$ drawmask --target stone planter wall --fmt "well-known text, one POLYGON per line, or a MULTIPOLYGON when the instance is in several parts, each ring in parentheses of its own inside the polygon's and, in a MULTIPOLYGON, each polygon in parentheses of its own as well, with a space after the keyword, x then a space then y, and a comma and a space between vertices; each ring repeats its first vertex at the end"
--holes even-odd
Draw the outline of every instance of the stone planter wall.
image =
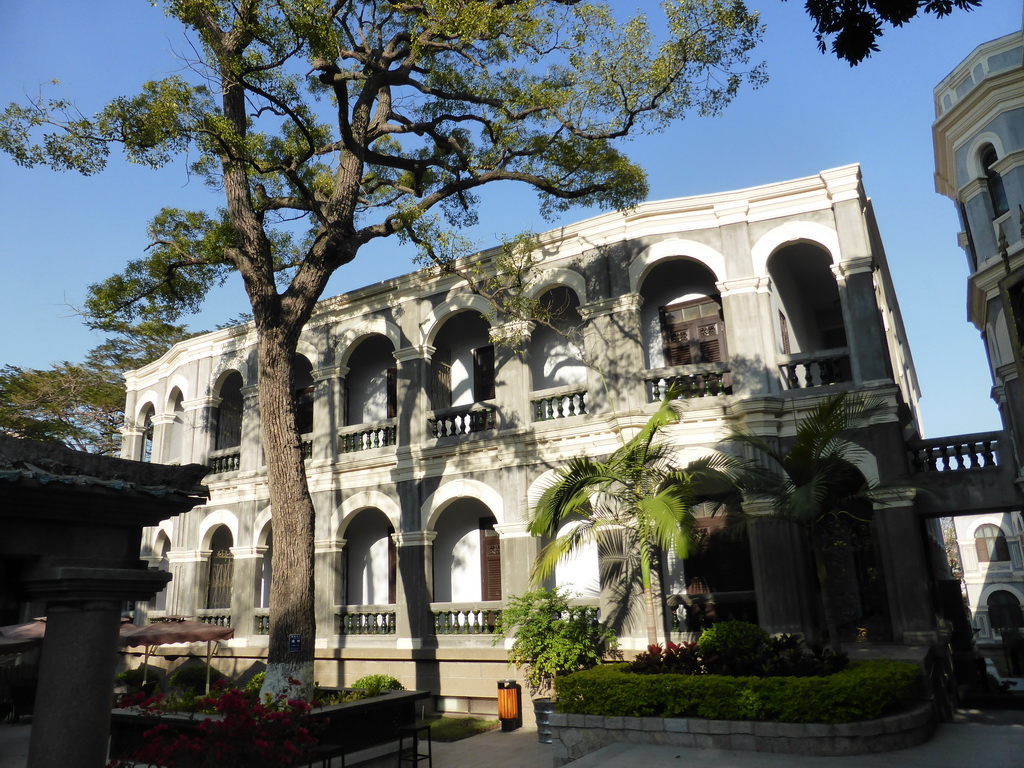
POLYGON ((613 743, 619 742, 809 755, 838 756, 897 750, 921 744, 930 738, 935 728, 935 713, 930 703, 920 703, 904 712, 873 720, 833 725, 743 721, 710 720, 699 718, 651 718, 553 714, 551 718, 556 766, 564 765, 613 743))

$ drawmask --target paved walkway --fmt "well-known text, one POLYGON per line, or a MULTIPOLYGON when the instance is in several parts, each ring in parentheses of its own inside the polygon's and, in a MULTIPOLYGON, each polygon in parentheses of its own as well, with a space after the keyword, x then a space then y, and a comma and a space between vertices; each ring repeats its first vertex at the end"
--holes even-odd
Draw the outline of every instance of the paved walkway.
MULTIPOLYGON (((703 768, 893 768, 964 768, 982 764, 989 768, 1019 768, 1024 762, 1024 712, 999 714, 961 712, 958 723, 942 725, 929 743, 911 749, 873 755, 842 757, 813 757, 663 746, 612 745, 571 764, 572 768, 686 768, 697 765, 703 768)), ((511 733, 493 731, 454 743, 434 743, 433 748, 433 768, 552 768, 554 747, 538 743, 536 730, 525 728, 511 733)), ((24 768, 26 764, 30 726, 0 724, 0 768, 24 768)), ((395 758, 393 754, 362 764, 358 768, 392 768, 395 758)))

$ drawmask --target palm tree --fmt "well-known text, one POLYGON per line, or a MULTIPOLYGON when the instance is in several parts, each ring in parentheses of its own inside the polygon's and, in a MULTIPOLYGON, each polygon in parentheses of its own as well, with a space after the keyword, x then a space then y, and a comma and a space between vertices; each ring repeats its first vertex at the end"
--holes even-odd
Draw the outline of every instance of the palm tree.
MULTIPOLYGON (((886 403, 878 398, 848 394, 843 392, 823 402, 800 420, 795 440, 784 453, 765 439, 747 431, 734 431, 726 440, 750 447, 756 455, 739 477, 739 488, 745 500, 770 504, 770 516, 793 522, 807 531, 812 545, 824 617, 832 650, 841 650, 835 608, 829 594, 826 548, 837 543, 837 531, 846 530, 851 523, 868 521, 874 501, 897 488, 866 480, 855 464, 868 451, 844 436, 851 431, 868 426, 886 407, 886 403)), ((755 519, 761 515, 755 513, 746 519, 755 519)))
POLYGON ((528 529, 532 535, 554 537, 542 550, 534 563, 533 578, 540 582, 551 575, 559 561, 570 556, 583 546, 594 543, 603 547, 614 546, 624 566, 616 572, 621 581, 623 606, 628 604, 629 589, 635 577, 642 590, 648 640, 652 645, 658 641, 652 574, 662 551, 673 551, 679 559, 688 556, 694 547, 691 507, 694 485, 699 477, 716 478, 729 470, 721 457, 708 457, 678 469, 673 461, 673 449, 657 438, 661 428, 678 420, 675 389, 670 389, 660 406, 641 431, 604 461, 583 457, 572 459, 544 491, 532 514, 528 529), (562 523, 569 521, 576 523, 560 534, 562 523))

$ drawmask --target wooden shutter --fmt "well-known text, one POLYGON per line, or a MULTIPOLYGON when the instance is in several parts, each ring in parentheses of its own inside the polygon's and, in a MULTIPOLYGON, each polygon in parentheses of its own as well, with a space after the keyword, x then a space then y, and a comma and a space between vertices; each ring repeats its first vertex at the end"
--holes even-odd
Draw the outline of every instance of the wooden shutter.
POLYGON ((778 314, 780 328, 782 347, 782 353, 787 355, 791 354, 791 345, 787 319, 784 313, 780 310, 778 314))
POLYGON ((386 369, 386 408, 387 418, 391 419, 397 417, 397 374, 398 372, 396 367, 386 369))
POLYGON ((666 365, 671 366, 724 362, 727 358, 726 336, 719 303, 715 299, 707 298, 663 307, 660 311, 666 365))
POLYGON ((474 403, 495 398, 495 358, 493 345, 488 345, 472 350, 474 366, 474 403))
POLYGON ((397 601, 397 551, 395 541, 393 537, 394 529, 389 526, 388 533, 388 603, 394 605, 397 601))
POLYGON ((211 609, 229 609, 231 605, 231 595, 233 572, 233 557, 230 549, 216 549, 211 555, 209 562, 209 576, 206 608, 211 609))
POLYGON ((481 593, 483 601, 496 601, 502 599, 500 538, 494 528, 494 519, 485 518, 480 520, 481 584, 481 593))
POLYGON ((437 410, 451 407, 452 396, 451 387, 451 376, 450 353, 448 349, 438 348, 433 354, 431 362, 431 385, 430 392, 432 409, 437 410))

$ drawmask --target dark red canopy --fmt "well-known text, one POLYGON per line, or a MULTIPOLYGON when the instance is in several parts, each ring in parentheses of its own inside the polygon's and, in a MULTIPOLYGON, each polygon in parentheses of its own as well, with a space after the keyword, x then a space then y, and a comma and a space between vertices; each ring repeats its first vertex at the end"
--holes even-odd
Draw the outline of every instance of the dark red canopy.
POLYGON ((173 620, 157 622, 125 632, 121 635, 121 643, 130 646, 149 646, 188 642, 208 642, 233 638, 235 629, 191 620, 173 620))

